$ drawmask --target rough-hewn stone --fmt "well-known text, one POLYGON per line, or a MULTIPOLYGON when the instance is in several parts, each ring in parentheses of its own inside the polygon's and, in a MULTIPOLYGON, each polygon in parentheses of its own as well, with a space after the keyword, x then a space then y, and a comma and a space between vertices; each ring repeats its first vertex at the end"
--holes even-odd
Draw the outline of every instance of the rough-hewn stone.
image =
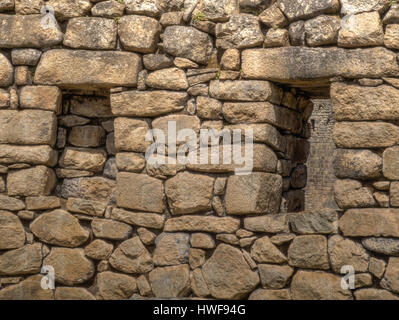
POLYGON ((158 298, 172 298, 185 296, 190 289, 189 265, 184 264, 176 266, 169 266, 155 269, 149 273, 149 278, 154 295, 158 298))
POLYGON ((238 219, 227 217, 222 218, 210 216, 183 216, 181 217, 168 219, 165 224, 164 231, 168 232, 185 231, 191 232, 198 231, 214 233, 233 233, 238 230, 240 222, 238 219))
POLYGON ((39 273, 41 268, 42 262, 42 244, 36 243, 32 245, 27 245, 18 249, 7 251, 0 255, 0 275, 22 275, 39 273))
POLYGON ((286 262, 287 260, 284 254, 270 241, 269 237, 265 236, 256 240, 253 245, 251 249, 251 257, 259 263, 271 263, 280 264, 286 262))
POLYGON ((383 154, 383 173, 386 178, 392 180, 398 180, 399 178, 399 147, 393 147, 385 150, 383 154))
POLYGON ((161 215, 152 213, 148 213, 134 212, 124 210, 115 208, 112 212, 112 218, 129 224, 139 226, 151 228, 156 229, 162 229, 163 225, 164 225, 165 217, 161 215))
POLYGON ((13 67, 8 59, 2 54, 0 54, 0 87, 3 87, 8 86, 12 84, 14 75, 13 72, 14 71, 13 67))
POLYGON ((399 280, 397 274, 398 276, 399 266, 399 258, 393 257, 391 257, 388 262, 387 268, 384 277, 381 282, 381 286, 384 288, 394 292, 395 293, 399 293, 399 280))
POLYGON ((291 227, 294 232, 301 234, 326 234, 337 233, 338 229, 338 216, 336 211, 327 209, 321 209, 316 211, 304 212, 295 214, 291 214, 289 218, 291 227))
POLYGON ((163 266, 183 264, 188 262, 189 252, 190 247, 189 242, 189 234, 183 233, 162 233, 155 239, 155 245, 156 245, 153 256, 154 264, 158 266, 163 266))
POLYGON ((18 217, 10 212, 4 211, 0 211, 0 250, 11 249, 18 248, 23 246, 25 242, 25 234, 24 229, 18 217))
POLYGON ((341 26, 339 17, 323 15, 310 20, 307 20, 304 25, 306 40, 307 44, 312 47, 333 44, 337 43, 338 32, 341 26))
POLYGON ((258 264, 260 279, 263 287, 267 288, 276 289, 280 289, 285 287, 290 278, 294 272, 294 269, 291 267, 286 265, 282 266, 267 264, 258 264))
POLYGON ((371 151, 367 150, 358 150, 342 149, 338 149, 334 156, 334 171, 335 175, 339 178, 345 178, 354 179, 369 180, 378 178, 381 176, 382 162, 382 158, 375 153, 371 151))
POLYGON ((30 277, 23 281, 17 284, 9 286, 5 288, 0 291, 0 299, 3 300, 52 300, 54 299, 52 290, 46 290, 41 287, 41 283, 42 275, 37 275, 30 277))
POLYGON ((324 236, 316 235, 305 235, 296 237, 292 242, 288 250, 288 263, 292 266, 303 268, 320 269, 329 269, 329 264, 327 252, 327 241, 324 236))
POLYGON ((60 166, 65 168, 72 169, 79 169, 97 172, 103 170, 105 164, 106 158, 106 153, 102 150, 84 149, 70 148, 66 148, 60 160, 60 166))
POLYGON ((145 152, 152 142, 146 140, 147 133, 150 129, 146 121, 128 118, 124 118, 120 117, 120 118, 115 119, 114 123, 115 131, 115 146, 117 151, 124 151, 145 152))
POLYGON ((188 88, 188 83, 185 72, 181 69, 177 68, 169 68, 160 70, 150 73, 146 79, 146 85, 150 87, 158 89, 177 90, 184 90, 188 88))
POLYGON ((89 13, 92 7, 90 0, 50 0, 45 4, 54 8, 55 17, 60 21, 64 21, 71 18, 80 16, 84 16, 89 13))
POLYGON ((98 274, 97 279, 97 283, 99 291, 98 293, 101 298, 105 300, 119 300, 128 298, 137 290, 137 286, 136 279, 130 276, 125 275, 111 272, 103 272, 98 274))
POLYGON ((381 254, 392 256, 398 256, 399 254, 399 241, 398 239, 388 238, 368 238, 362 240, 362 245, 367 249, 374 252, 381 254))
POLYGON ((92 221, 91 225, 94 235, 98 238, 113 240, 125 240, 131 235, 132 231, 132 227, 124 223, 107 219, 99 219, 97 218, 92 221))
POLYGON ((278 3, 280 8, 290 21, 301 20, 309 19, 320 14, 327 13, 336 13, 339 8, 339 0, 317 0, 297 1, 283 0, 279 0, 278 3))

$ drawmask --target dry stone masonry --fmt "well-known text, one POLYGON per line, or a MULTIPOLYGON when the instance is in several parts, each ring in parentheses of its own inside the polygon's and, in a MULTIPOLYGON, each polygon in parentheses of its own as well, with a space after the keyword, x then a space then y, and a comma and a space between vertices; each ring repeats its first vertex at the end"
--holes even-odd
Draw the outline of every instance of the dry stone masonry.
MULTIPOLYGON (((276 299, 399 299, 399 62, 399 4, 390 0, 133 0, 0 0, 0 299, 139 299, 143 298, 276 299), (239 164, 183 163, 170 162, 171 140, 158 155, 169 161, 157 167, 144 156, 152 144, 148 131, 171 133, 168 123, 175 122, 178 130, 189 129, 198 135, 202 129, 253 130, 253 171, 245 175, 236 175, 239 164), (341 267, 350 266, 355 273, 355 288, 341 287, 341 267), (48 266, 55 270, 55 289, 44 289, 40 283, 48 266), (331 104, 319 101, 314 98, 331 99, 331 104)), ((186 141, 197 151, 203 140, 186 141)), ((219 146, 227 138, 218 136, 212 143, 219 146)))

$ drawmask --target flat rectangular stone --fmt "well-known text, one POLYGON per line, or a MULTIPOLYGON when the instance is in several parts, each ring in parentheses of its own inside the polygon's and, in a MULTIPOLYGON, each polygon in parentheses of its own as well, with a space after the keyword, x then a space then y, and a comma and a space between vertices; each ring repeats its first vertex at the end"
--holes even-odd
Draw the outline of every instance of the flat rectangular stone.
POLYGON ((20 47, 37 48, 48 47, 56 45, 62 42, 63 34, 60 29, 57 22, 55 22, 55 27, 46 29, 42 27, 42 20, 44 15, 40 14, 26 15, 10 15, 0 14, 0 48, 20 48, 20 47))
POLYGON ((269 101, 273 103, 280 104, 282 97, 282 90, 275 85, 267 81, 248 81, 244 80, 230 81, 231 80, 225 81, 214 80, 210 82, 210 87, 209 89, 211 97, 213 97, 222 100, 251 101, 269 101))
POLYGON ((330 93, 334 116, 335 120, 340 121, 383 120, 399 120, 399 108, 397 107, 399 104, 399 90, 391 86, 384 85, 376 87, 366 87, 355 85, 350 85, 343 83, 336 83, 332 84, 330 93))
POLYGON ((0 143, 35 145, 45 144, 54 145, 56 138, 57 120, 55 115, 53 112, 38 110, 25 110, 21 111, 13 110, 0 110, 0 143))
POLYGON ((236 232, 239 228, 240 224, 240 220, 228 217, 201 216, 200 216, 181 216, 183 217, 174 218, 167 220, 165 226, 164 231, 168 232, 187 231, 200 231, 214 233, 232 233, 236 232))
POLYGON ((185 92, 162 91, 150 91, 146 92, 140 91, 127 91, 111 95, 111 106, 113 114, 119 116, 149 117, 153 117, 173 112, 181 111, 185 106, 189 96, 185 92))
POLYGON ((349 210, 343 215, 339 221, 339 227, 345 236, 356 237, 394 237, 399 238, 399 209, 380 209, 375 208, 371 209, 353 209, 349 210))
POLYGON ((28 109, 40 109, 52 111, 56 112, 58 115, 61 111, 61 106, 62 96, 61 91, 58 87, 54 86, 26 86, 21 89, 20 94, 20 107, 28 109))
POLYGON ((42 196, 40 197, 28 197, 25 199, 27 208, 29 210, 45 210, 59 208, 61 205, 60 198, 59 198, 55 196, 42 196))
POLYGON ((164 216, 159 214, 144 212, 146 213, 140 212, 133 212, 120 209, 114 208, 111 215, 113 219, 124 222, 128 224, 144 227, 146 228, 161 229, 163 228, 165 220, 164 216))
POLYGON ((289 224, 288 215, 280 214, 271 214, 273 215, 268 215, 257 217, 250 217, 244 219, 244 225, 245 229, 256 232, 271 233, 289 233, 289 224))
POLYGON ((338 76, 349 78, 379 78, 385 76, 399 76, 399 67, 395 53, 384 48, 358 49, 326 48, 314 48, 296 47, 263 49, 251 49, 245 50, 242 54, 242 74, 245 79, 261 79, 292 84, 311 85, 315 86, 316 81, 328 85, 327 79, 338 76))
POLYGON ((61 87, 68 88, 89 89, 118 87, 120 86, 133 87, 137 85, 137 77, 138 73, 141 69, 141 59, 137 54, 128 52, 105 51, 69 50, 63 49, 56 49, 47 51, 43 54, 35 73, 34 83, 38 84, 57 85, 61 87))
POLYGON ((5 164, 25 163, 38 165, 41 164, 49 166, 54 166, 57 162, 57 151, 46 145, 42 146, 24 146, 8 145, 2 144, 4 145, 0 145, 0 163, 5 164))

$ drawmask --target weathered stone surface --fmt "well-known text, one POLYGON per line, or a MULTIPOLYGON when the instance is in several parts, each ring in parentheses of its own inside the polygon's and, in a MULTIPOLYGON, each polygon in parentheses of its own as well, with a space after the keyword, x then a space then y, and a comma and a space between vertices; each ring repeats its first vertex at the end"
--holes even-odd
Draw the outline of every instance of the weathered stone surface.
POLYGON ((41 21, 45 15, 40 14, 26 15, 8 15, 0 14, 0 47, 5 48, 16 48, 20 47, 37 48, 48 47, 56 45, 62 42, 63 35, 57 23, 55 23, 55 27, 45 29, 41 27, 41 21))
POLYGON ((3 300, 53 300, 53 294, 52 290, 45 290, 41 287, 41 283, 42 275, 37 275, 30 277, 23 281, 17 284, 9 286, 5 288, 0 291, 0 299, 3 300))
POLYGON ((21 210, 25 208, 25 206, 24 202, 18 199, 6 196, 7 195, 0 194, 0 210, 17 211, 21 210))
POLYGON ((157 44, 159 40, 159 35, 161 30, 161 26, 158 21, 152 18, 143 16, 132 15, 128 15, 121 18, 119 22, 118 31, 119 37, 121 42, 123 46, 126 50, 138 52, 143 53, 151 53, 155 51, 157 44))
POLYGON ((196 100, 197 111, 197 115, 202 118, 205 119, 212 119, 214 120, 221 119, 221 115, 222 105, 218 100, 212 98, 199 96, 196 100))
POLYGON ((294 273, 294 269, 291 267, 286 265, 282 266, 266 264, 258 264, 260 278, 263 288, 279 289, 284 288, 292 275, 294 273))
MULTIPOLYGON (((369 263, 369 272, 373 275, 379 279, 381 279, 385 272, 386 266, 386 262, 383 260, 372 257, 371 256, 369 263)), ((362 243, 364 246, 363 242, 362 243)))
POLYGON ((116 220, 124 222, 129 224, 138 226, 151 228, 156 229, 162 229, 165 221, 165 217, 161 215, 152 213, 147 213, 133 212, 120 209, 114 208, 112 212, 112 218, 116 220))
POLYGON ((339 17, 333 16, 322 15, 310 20, 307 20, 304 25, 305 31, 306 41, 308 45, 312 47, 333 44, 337 43, 338 32, 341 26, 339 17))
POLYGON ((273 263, 280 264, 286 262, 287 260, 284 254, 277 249, 277 247, 270 241, 269 237, 265 236, 255 241, 251 249, 251 257, 259 263, 273 263))
POLYGON ((274 214, 272 215, 267 215, 259 217, 252 217, 244 219, 244 225, 245 229, 256 232, 269 233, 289 232, 288 220, 288 216, 281 214, 274 214))
POLYGON ((27 245, 18 249, 7 251, 0 256, 0 275, 22 275, 39 273, 41 268, 42 262, 42 244, 36 243, 32 245, 27 245))
POLYGON ((61 196, 64 198, 81 198, 89 200, 100 201, 106 202, 110 200, 113 194, 115 187, 115 181, 108 179, 100 177, 90 177, 87 178, 64 179, 61 189, 61 196))
POLYGON ((298 1, 282 0, 278 1, 280 8, 290 21, 301 20, 305 20, 324 13, 334 13, 338 12, 339 6, 339 0, 316 0, 298 1))
POLYGON ((175 90, 186 90, 188 87, 188 83, 185 72, 181 69, 177 68, 170 68, 168 69, 164 69, 153 72, 149 74, 146 80, 146 85, 150 87, 158 89, 175 90))
POLYGON ((399 300, 399 298, 387 290, 368 288, 369 289, 364 289, 356 290, 354 293, 356 300, 369 300, 367 301, 374 300, 399 300))
POLYGON ((93 16, 100 16, 106 18, 114 18, 122 16, 124 12, 125 8, 125 4, 121 2, 114 0, 109 0, 107 1, 103 1, 96 4, 92 7, 91 12, 93 16))
POLYGON ((190 242, 192 247, 195 248, 209 249, 213 249, 215 246, 215 242, 211 236, 207 234, 201 233, 193 233, 191 236, 190 242))
POLYGON ((209 35, 192 27, 178 26, 170 26, 165 29, 163 36, 163 47, 166 52, 174 56, 186 58, 201 64, 207 64, 211 54, 213 46, 209 35))
POLYGON ((113 20, 93 17, 80 17, 70 19, 68 23, 63 43, 65 46, 77 49, 84 49, 103 50, 114 49, 116 45, 117 31, 117 25, 113 20), (81 31, 85 29, 85 33, 81 31))
POLYGON ((102 150, 85 149, 71 148, 66 148, 63 153, 60 160, 60 166, 65 168, 72 169, 79 169, 97 172, 103 170, 106 159, 106 153, 102 150))
POLYGON ((99 219, 97 218, 92 221, 91 225, 94 235, 98 238, 113 240, 124 240, 128 238, 132 232, 132 227, 124 223, 107 219, 99 219))
POLYGON ((112 117, 112 115, 109 98, 104 97, 88 96, 72 96, 70 100, 70 112, 75 115, 92 118, 108 118, 112 117))
POLYGON ((339 227, 345 236, 356 237, 380 237, 378 236, 387 237, 399 237, 399 223, 398 225, 399 217, 399 210, 395 209, 377 209, 352 209, 347 211, 339 221, 339 227))
POLYGON ((206 211, 211 209, 211 202, 214 180, 213 178, 203 175, 193 174, 186 172, 182 172, 167 181, 165 185, 165 190, 166 194, 172 214, 191 214, 206 211))
POLYGON ((381 176, 382 162, 382 158, 375 153, 368 150, 362 150, 338 149, 334 156, 334 171, 335 175, 339 178, 345 178, 366 180, 379 178, 381 176))
POLYGON ((122 152, 123 153, 118 153, 116 156, 116 163, 117 167, 120 171, 137 172, 141 172, 143 168, 144 170, 145 164, 145 159, 141 154, 122 152))
POLYGON ((118 206, 129 209, 147 211, 149 212, 162 213, 164 209, 163 198, 163 188, 162 181, 142 174, 128 173, 118 173, 117 177, 116 200, 118 206))
POLYGON ((291 300, 291 295, 289 290, 288 289, 278 290, 256 289, 258 290, 253 291, 249 297, 248 299, 251 300, 291 300))
POLYGON ((148 70, 154 71, 166 68, 170 68, 173 67, 173 59, 169 56, 165 54, 148 54, 143 56, 143 61, 144 67, 148 70))
POLYGON ((397 143, 399 139, 399 131, 398 127, 390 123, 378 122, 339 122, 335 124, 333 131, 333 139, 337 147, 342 148, 372 148, 389 147, 397 143))
POLYGON ((243 256, 240 250, 229 245, 223 244, 219 244, 212 256, 204 265, 202 269, 203 276, 212 296, 217 299, 238 299, 243 298, 257 286, 259 282, 259 277, 257 273, 252 271, 243 256))
POLYGON ((20 220, 16 215, 6 211, 0 211, 0 250, 18 248, 23 246, 25 242, 25 232, 20 220))
POLYGON ((94 273, 94 266, 92 262, 85 257, 83 249, 77 249, 61 248, 53 247, 49 255, 44 259, 44 265, 49 265, 53 267, 55 271, 55 282, 70 286, 83 283, 90 279, 94 273))
POLYGON ((327 253, 327 241, 324 236, 314 235, 305 235, 296 237, 292 242, 288 250, 288 263, 292 266, 303 268, 318 269, 329 269, 329 263, 327 253))
POLYGON ((399 147, 393 147, 385 150, 383 154, 383 173, 385 177, 391 180, 399 180, 399 147))
MULTIPOLYGON (((138 14, 152 16, 158 16, 162 10, 167 4, 159 1, 157 0, 126 0, 124 2, 126 6, 126 10, 128 14, 138 14)), ((170 2, 172 1, 167 1, 170 2)))
POLYGON ((396 55, 392 52, 384 48, 375 48, 360 50, 351 50, 339 48, 315 48, 295 47, 265 49, 251 49, 243 51, 242 58, 242 74, 245 79, 261 79, 294 84, 306 84, 310 81, 318 81, 337 76, 341 76, 349 78, 377 78, 382 76, 399 75, 399 67, 396 61, 396 55), (362 61, 361 66, 356 62, 362 61), (340 60, 339 64, 335 63, 340 60))
POLYGON ((138 237, 136 236, 121 243, 113 253, 109 261, 112 266, 116 269, 125 273, 134 274, 145 273, 151 271, 153 268, 153 263, 150 255, 138 237))
POLYGON ((55 16, 58 20, 63 21, 75 17, 84 16, 89 13, 92 6, 90 0, 50 0, 45 4, 54 8, 55 16))
POLYGON ((13 110, 0 110, 0 143, 34 145, 45 144, 54 145, 56 138, 56 117, 54 113, 48 111, 36 110, 25 110, 21 111, 13 110))
POLYGON ((395 181, 396 182, 392 182, 390 186, 390 202, 391 206, 395 207, 399 207, 399 182, 395 181))
POLYGON ((38 166, 30 168, 11 172, 10 172, 7 177, 8 196, 36 196, 49 195, 55 185, 56 181, 55 172, 47 167, 43 166, 38 166))
POLYGON ((386 10, 389 5, 389 1, 387 0, 370 0, 366 1, 358 0, 340 0, 341 4, 341 13, 345 15, 350 14, 355 14, 365 12, 373 11, 377 11, 381 12, 386 10))
POLYGON ((381 282, 381 286, 384 288, 394 292, 395 293, 399 293, 399 281, 398 277, 399 267, 399 258, 394 257, 390 257, 392 258, 389 258, 388 264, 384 277, 381 282))
POLYGON ((167 220, 165 224, 164 231, 167 232, 186 231, 191 232, 198 231, 214 233, 233 233, 238 230, 240 222, 236 219, 228 217, 222 218, 210 216, 181 216, 183 217, 172 218, 167 220))
POLYGON ((399 32, 399 25, 395 24, 391 25, 387 25, 386 27, 386 30, 384 38, 384 45, 389 48, 394 49, 398 49, 399 47, 399 43, 397 39, 399 32))
POLYGON ((237 0, 225 0, 217 2, 210 0, 202 0, 193 12, 193 20, 198 19, 209 20, 217 22, 223 21, 227 21, 231 15, 239 12, 239 6, 237 0))
POLYGON ((300 270, 294 276, 291 283, 291 292, 294 300, 353 300, 351 291, 342 289, 341 284, 341 276, 331 274, 319 271, 304 271, 300 270))
POLYGON ((215 80, 210 82, 210 95, 215 98, 221 100, 251 101, 269 101, 273 103, 280 103, 282 96, 282 91, 278 87, 271 83, 266 81, 247 81, 243 80, 233 81, 223 81, 215 80))
POLYGON ((287 19, 280 9, 278 5, 278 3, 274 3, 262 12, 259 16, 260 21, 268 27, 273 28, 279 28, 284 27, 288 24, 288 20, 287 19))
POLYGON ((130 276, 125 275, 111 272, 100 272, 97 277, 98 293, 101 298, 105 300, 119 300, 128 298, 137 290, 137 286, 136 279, 130 276))
POLYGON ((127 91, 120 93, 111 95, 111 101, 112 113, 117 116, 151 117, 162 115, 171 112, 176 112, 181 110, 184 108, 188 98, 187 94, 182 92, 158 91, 145 92, 137 91, 127 91))
POLYGON ((399 118, 399 113, 394 106, 399 100, 399 90, 395 89, 394 87, 385 85, 374 87, 365 87, 351 84, 337 83, 333 83, 331 87, 331 98, 334 114, 334 118, 339 121, 380 120, 395 120, 399 118))
POLYGON ((292 229, 295 233, 304 234, 326 234, 337 233, 338 229, 338 216, 335 210, 321 209, 322 210, 315 211, 303 212, 289 215, 290 224, 292 229))
POLYGON ((150 272, 149 277, 153 293, 158 298, 169 298, 182 297, 189 292, 190 288, 189 266, 185 264, 177 266, 170 266, 161 268, 157 268, 150 272))
POLYGON ((390 256, 398 256, 399 254, 399 241, 398 239, 388 238, 368 238, 363 240, 362 241, 362 245, 367 249, 374 252, 390 256))
POLYGON ((342 25, 342 27, 339 32, 338 41, 338 45, 342 47, 365 47, 383 45, 384 43, 384 35, 382 23, 378 12, 374 11, 350 16, 342 25))
POLYGON ((370 189, 366 187, 362 187, 362 185, 359 181, 355 180, 336 180, 334 184, 334 197, 336 202, 339 207, 343 209, 354 208, 364 208, 373 207, 375 204, 375 200, 372 193, 370 189))
POLYGON ((82 89, 83 88, 104 88, 124 86, 128 87, 137 85, 137 76, 141 68, 141 59, 137 54, 128 52, 106 51, 69 50, 63 49, 55 49, 47 51, 43 54, 35 73, 34 83, 39 84, 49 84, 57 85, 61 87, 76 88, 82 89))
POLYGON ((14 71, 13 67, 8 59, 2 54, 0 54, 0 86, 3 87, 8 86, 12 84, 14 75, 13 72, 14 71))
POLYGON ((114 120, 115 132, 115 146, 118 151, 126 151, 145 152, 149 146, 150 146, 151 142, 146 140, 146 135, 150 129, 146 121, 128 118, 118 118, 114 120))
POLYGON ((251 173, 253 174, 242 176, 232 176, 228 178, 225 201, 227 214, 249 214, 272 213, 277 213, 280 205, 282 190, 282 181, 281 176, 267 173, 251 173))
POLYGON ((269 30, 266 34, 264 41, 263 47, 267 48, 278 47, 290 46, 289 33, 286 29, 269 29, 269 30))
POLYGON ((155 245, 156 245, 153 256, 154 264, 158 266, 165 266, 183 264, 187 263, 188 261, 190 245, 189 244, 189 240, 190 236, 186 233, 162 233, 155 239, 155 245))
POLYGON ((88 125, 82 126, 73 127, 69 135, 69 142, 73 145, 79 147, 97 147, 102 145, 104 141, 105 135, 105 131, 102 127, 93 125, 88 125))
POLYGON ((85 214, 87 215, 101 217, 104 213, 107 204, 106 202, 90 200, 78 198, 68 198, 66 205, 67 210, 71 212, 85 214))
POLYGON ((52 86, 24 86, 20 91, 20 107, 30 109, 41 109, 46 110, 53 111, 59 114, 61 110, 61 100, 62 98, 61 91, 58 87, 52 86))
POLYGON ((229 22, 217 24, 216 29, 216 46, 223 49, 233 48, 240 49, 255 47, 261 45, 264 39, 264 37, 261 31, 259 20, 257 17, 249 14, 236 14, 231 16, 229 22))
POLYGON ((15 65, 20 65, 33 66, 37 65, 42 53, 42 51, 35 49, 13 49, 11 53, 12 63, 15 65))
POLYGON ((109 243, 102 240, 96 239, 87 246, 85 247, 84 251, 86 256, 93 259, 98 260, 106 260, 110 257, 113 250, 113 245, 109 243))
POLYGON ((57 287, 55 291, 55 300, 96 300, 95 298, 87 289, 83 288, 73 287, 75 288, 69 287, 57 287))
POLYGON ((5 11, 9 11, 14 9, 15 3, 15 1, 13 0, 1 0, 0 3, 0 10, 1 12, 5 11))
POLYGON ((32 233, 42 241, 50 244, 68 247, 76 247, 86 242, 89 237, 89 232, 80 226, 79 220, 64 210, 57 210, 50 212, 41 214, 30 226, 32 233))
POLYGON ((364 248, 359 244, 349 239, 345 239, 338 235, 336 235, 328 239, 328 250, 331 266, 334 272, 340 274, 342 266, 348 265, 352 266, 356 272, 365 272, 368 270, 369 262, 369 256, 364 248))

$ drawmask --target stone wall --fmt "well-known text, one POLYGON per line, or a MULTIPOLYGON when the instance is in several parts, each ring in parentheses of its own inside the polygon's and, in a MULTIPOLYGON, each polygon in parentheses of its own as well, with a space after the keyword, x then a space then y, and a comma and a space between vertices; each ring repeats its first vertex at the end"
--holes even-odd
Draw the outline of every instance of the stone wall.
MULTIPOLYGON (((399 6, 389 0, 358 1, 354 0, 223 0, 50 0, 45 2, 50 15, 40 14, 45 3, 40 0, 0 0, 0 299, 123 299, 187 297, 232 299, 398 299, 399 283, 397 278, 399 235, 399 184, 398 141, 399 66, 397 61, 399 6), (170 141, 164 151, 158 150, 158 158, 167 158, 167 165, 156 166, 144 157, 151 143, 146 137, 150 129, 169 130, 170 122, 196 133, 203 129, 252 129, 254 137, 253 171, 246 175, 234 175, 239 164, 174 164, 168 152, 172 150, 170 141), (305 211, 307 167, 311 138, 312 97, 330 94, 335 123, 332 135, 337 152, 320 148, 319 159, 332 157, 335 176, 334 195, 339 211, 327 208, 305 211), (341 288, 342 266, 350 266, 355 273, 355 288, 341 288), (41 288, 42 272, 55 271, 55 290, 41 288)), ((196 151, 202 141, 195 139, 191 144, 196 151)), ((218 146, 225 138, 213 142, 218 146)))

